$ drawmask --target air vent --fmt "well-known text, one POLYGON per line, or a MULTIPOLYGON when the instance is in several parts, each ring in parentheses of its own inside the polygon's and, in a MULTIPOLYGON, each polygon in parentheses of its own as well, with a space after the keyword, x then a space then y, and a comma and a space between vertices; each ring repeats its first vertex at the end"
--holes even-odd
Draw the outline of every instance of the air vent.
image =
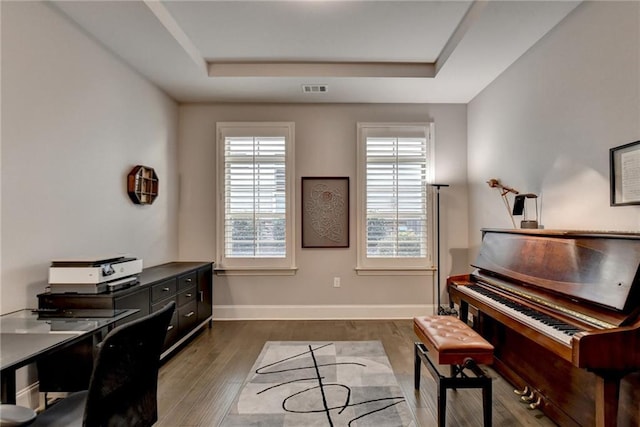
POLYGON ((302 87, 303 93, 324 93, 328 92, 328 85, 324 84, 303 84, 302 87))

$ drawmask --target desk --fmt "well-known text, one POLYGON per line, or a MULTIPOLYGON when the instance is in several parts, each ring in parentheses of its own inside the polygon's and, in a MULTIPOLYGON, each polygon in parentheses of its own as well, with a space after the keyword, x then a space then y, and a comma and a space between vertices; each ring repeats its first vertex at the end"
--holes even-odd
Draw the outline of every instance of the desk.
POLYGON ((47 313, 37 313, 30 309, 25 309, 0 316, 0 371, 1 393, 0 400, 4 403, 16 403, 16 373, 17 369, 32 363, 43 357, 74 344, 88 336, 101 334, 104 328, 111 329, 116 322, 136 313, 138 309, 116 310, 63 310, 47 313))

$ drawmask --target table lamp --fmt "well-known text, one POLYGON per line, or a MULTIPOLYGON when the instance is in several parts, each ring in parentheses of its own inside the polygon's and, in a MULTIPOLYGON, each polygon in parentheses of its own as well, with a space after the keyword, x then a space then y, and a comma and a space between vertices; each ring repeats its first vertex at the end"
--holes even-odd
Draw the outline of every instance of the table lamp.
POLYGON ((539 228, 538 221, 538 208, 537 201, 538 195, 531 193, 523 194, 516 195, 514 200, 513 215, 523 215, 523 218, 521 222, 521 229, 535 229, 539 228), (527 199, 531 199, 535 207, 535 219, 531 219, 529 214, 527 216, 527 199))

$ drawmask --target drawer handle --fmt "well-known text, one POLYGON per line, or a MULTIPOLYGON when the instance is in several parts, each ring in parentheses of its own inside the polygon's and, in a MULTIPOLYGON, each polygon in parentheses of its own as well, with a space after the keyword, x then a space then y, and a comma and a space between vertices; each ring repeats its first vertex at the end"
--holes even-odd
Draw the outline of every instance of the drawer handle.
POLYGON ((189 298, 190 298, 194 295, 190 293, 186 293, 185 296, 189 298))
POLYGON ((166 287, 165 286, 162 290, 165 292, 169 292, 170 290, 170 288, 166 287))
POLYGON ((174 327, 173 325, 169 325, 167 328, 167 331, 169 331, 173 329, 174 327))
POLYGON ((192 281, 192 279, 190 278, 186 278, 185 282, 187 283, 191 283, 192 281))
POLYGON ((195 313, 196 312, 192 311, 190 312, 184 316, 184 317, 188 318, 193 316, 195 313))
POLYGON ((199 299, 200 302, 203 302, 204 300, 204 291, 198 291, 199 299))

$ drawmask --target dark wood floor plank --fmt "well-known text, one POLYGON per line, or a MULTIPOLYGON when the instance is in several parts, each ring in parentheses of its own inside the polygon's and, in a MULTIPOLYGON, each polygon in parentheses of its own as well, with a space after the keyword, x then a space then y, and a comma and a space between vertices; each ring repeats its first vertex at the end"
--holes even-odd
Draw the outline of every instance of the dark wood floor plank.
MULTIPOLYGON (((416 392, 413 386, 413 344, 417 339, 414 334, 411 320, 315 321, 217 321, 212 328, 201 332, 162 366, 160 371, 158 396, 159 416, 157 427, 217 427, 233 403, 266 341, 330 341, 381 340, 395 374, 419 426, 426 427, 436 426, 436 386, 427 369, 423 367, 420 391, 416 392)), ((538 427, 555 426, 540 411, 527 409, 513 392, 512 387, 488 367, 487 372, 493 377, 493 426, 498 427, 524 426, 538 427)), ((460 390, 447 392, 447 426, 482 426, 482 407, 480 390, 460 390)))

